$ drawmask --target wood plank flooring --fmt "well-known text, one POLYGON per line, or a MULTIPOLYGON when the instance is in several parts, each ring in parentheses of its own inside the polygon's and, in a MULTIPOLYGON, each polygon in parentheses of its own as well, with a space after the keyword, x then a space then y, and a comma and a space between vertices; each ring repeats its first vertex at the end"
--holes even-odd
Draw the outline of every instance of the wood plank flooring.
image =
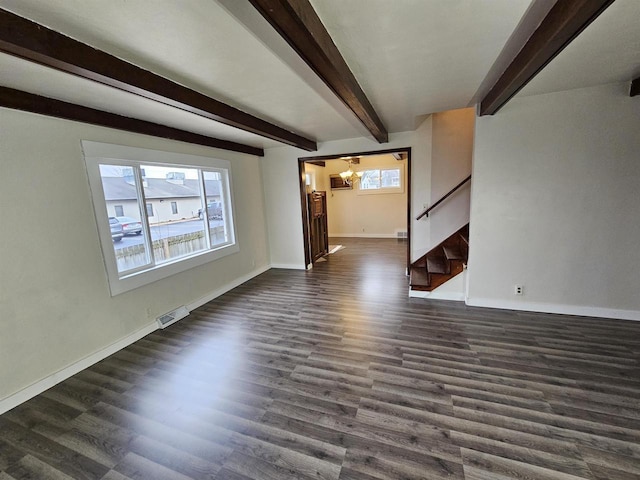
POLYGON ((211 302, 168 329, 154 333, 0 417, 0 480, 39 479, 133 480, 158 479, 288 479, 357 480, 440 479, 494 480, 517 479, 640 479, 640 323, 472 308, 456 303, 409 299, 404 271, 405 245, 394 240, 334 239, 345 247, 309 271, 271 270, 211 302))

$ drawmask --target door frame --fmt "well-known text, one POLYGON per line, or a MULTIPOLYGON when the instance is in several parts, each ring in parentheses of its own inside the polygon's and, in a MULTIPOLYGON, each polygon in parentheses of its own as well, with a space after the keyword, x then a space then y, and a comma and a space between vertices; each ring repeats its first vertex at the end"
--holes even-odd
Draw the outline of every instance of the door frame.
POLYGON ((407 153, 407 178, 406 182, 407 194, 407 249, 406 262, 407 272, 410 272, 411 260, 411 147, 401 147, 399 148, 359 152, 339 153, 335 154, 310 157, 302 157, 298 158, 299 181, 301 208, 302 212, 303 242, 305 258, 305 268, 309 269, 312 264, 311 252, 310 229, 308 214, 307 196, 306 187, 306 163, 338 159, 341 157, 348 157, 403 153, 407 153))

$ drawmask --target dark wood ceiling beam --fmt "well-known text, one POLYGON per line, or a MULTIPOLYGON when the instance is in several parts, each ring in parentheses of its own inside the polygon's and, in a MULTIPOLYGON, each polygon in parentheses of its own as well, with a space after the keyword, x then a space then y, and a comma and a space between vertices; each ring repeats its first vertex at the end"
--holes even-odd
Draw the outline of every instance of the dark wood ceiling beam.
POLYGON ((6 87, 0 87, 0 107, 4 107, 34 113, 126 131, 195 144, 259 156, 264 156, 263 149, 230 141, 215 138, 147 121, 127 117, 34 94, 6 87))
POLYGON ((358 118, 378 142, 383 143, 388 142, 388 132, 334 43, 332 39, 308 0, 249 0, 252 4, 309 66, 358 118))
POLYGON ((630 96, 632 97, 640 95, 640 77, 635 79, 631 82, 630 92, 630 96))
POLYGON ((610 5, 615 0, 558 0, 516 56, 480 103, 479 115, 493 115, 544 68, 557 55, 610 5))
POLYGON ((249 114, 104 52, 89 46, 8 11, 0 9, 0 51, 71 74, 100 83, 199 115, 224 124, 309 151, 317 150, 316 142, 249 114))

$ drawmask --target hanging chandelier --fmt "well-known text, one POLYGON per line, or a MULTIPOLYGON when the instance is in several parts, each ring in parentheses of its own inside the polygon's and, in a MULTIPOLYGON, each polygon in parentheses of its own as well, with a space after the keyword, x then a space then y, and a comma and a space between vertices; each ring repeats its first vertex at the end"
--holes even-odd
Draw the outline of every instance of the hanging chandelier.
POLYGON ((339 174, 343 181, 350 186, 353 186, 355 182, 359 180, 362 176, 363 172, 353 170, 352 166, 354 162, 352 157, 341 158, 348 163, 348 170, 344 171, 339 174))

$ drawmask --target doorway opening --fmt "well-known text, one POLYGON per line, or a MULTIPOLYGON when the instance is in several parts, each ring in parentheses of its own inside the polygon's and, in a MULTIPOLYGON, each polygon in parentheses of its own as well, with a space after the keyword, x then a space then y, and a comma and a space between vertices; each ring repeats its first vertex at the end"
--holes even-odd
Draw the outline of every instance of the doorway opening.
MULTIPOLYGON (((406 264, 408 272, 410 267, 411 211, 411 147, 404 148, 359 152, 352 152, 312 157, 298 158, 300 195, 302 218, 305 264, 308 269, 328 252, 330 234, 339 235, 344 232, 329 231, 331 226, 336 227, 336 205, 345 197, 350 196, 358 200, 362 206, 368 198, 368 205, 378 204, 360 213, 357 219, 358 227, 363 232, 355 233, 351 232, 348 236, 374 237, 380 233, 366 231, 371 224, 365 225, 361 222, 367 219, 384 221, 383 215, 387 210, 391 210, 390 204, 398 205, 399 199, 405 209, 404 225, 392 233, 386 232, 385 237, 393 236, 406 242, 406 264), (318 172, 322 172, 322 181, 319 180, 318 172), (386 158, 391 159, 391 163, 386 158)), ((349 218, 343 219, 343 225, 349 224, 349 218)), ((352 218, 350 224, 354 223, 352 218)))

